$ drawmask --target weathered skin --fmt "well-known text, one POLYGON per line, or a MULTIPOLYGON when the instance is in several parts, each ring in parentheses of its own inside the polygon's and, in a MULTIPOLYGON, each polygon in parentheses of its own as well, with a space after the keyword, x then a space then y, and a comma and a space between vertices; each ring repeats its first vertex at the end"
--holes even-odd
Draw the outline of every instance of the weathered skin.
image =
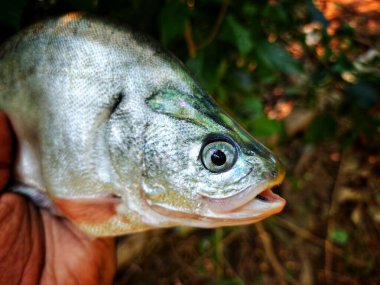
POLYGON ((41 205, 69 218, 85 231, 94 235, 117 235, 159 227, 182 225, 210 227, 252 223, 282 210, 285 201, 268 189, 280 183, 284 175, 283 169, 275 156, 243 130, 217 106, 178 60, 147 38, 132 32, 127 28, 84 15, 72 13, 62 17, 37 24, 11 39, 0 51, 0 109, 9 116, 19 142, 13 189, 28 195, 41 205), (214 158, 218 149, 219 161, 214 158))

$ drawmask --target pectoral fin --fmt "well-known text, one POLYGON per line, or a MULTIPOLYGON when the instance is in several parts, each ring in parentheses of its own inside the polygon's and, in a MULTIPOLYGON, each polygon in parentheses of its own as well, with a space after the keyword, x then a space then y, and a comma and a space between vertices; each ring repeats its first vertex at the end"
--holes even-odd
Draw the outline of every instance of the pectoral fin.
POLYGON ((102 197, 100 198, 58 198, 54 199, 55 204, 57 208, 61 211, 63 215, 75 223, 79 224, 92 225, 100 224, 106 222, 116 215, 116 208, 121 202, 120 198, 114 197, 102 197))

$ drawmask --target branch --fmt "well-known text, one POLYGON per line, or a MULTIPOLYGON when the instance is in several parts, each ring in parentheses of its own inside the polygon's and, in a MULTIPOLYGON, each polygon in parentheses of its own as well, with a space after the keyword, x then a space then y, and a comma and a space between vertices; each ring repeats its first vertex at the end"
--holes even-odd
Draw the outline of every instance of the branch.
POLYGON ((188 51, 191 58, 195 58, 196 56, 197 51, 197 47, 195 42, 193 38, 192 28, 191 24, 189 20, 186 20, 185 25, 185 29, 184 34, 185 40, 187 44, 188 51))
POLYGON ((212 43, 216 37, 219 32, 220 29, 226 15, 227 9, 229 5, 230 1, 231 0, 224 0, 221 8, 218 15, 217 19, 211 32, 204 42, 200 43, 198 46, 199 49, 202 49, 206 47, 212 43))
POLYGON ((284 270, 277 258, 276 254, 274 252, 272 245, 270 236, 266 231, 261 222, 254 225, 259 234, 259 237, 263 244, 265 252, 269 261, 269 262, 274 270, 280 285, 285 285, 287 284, 285 275, 284 270))

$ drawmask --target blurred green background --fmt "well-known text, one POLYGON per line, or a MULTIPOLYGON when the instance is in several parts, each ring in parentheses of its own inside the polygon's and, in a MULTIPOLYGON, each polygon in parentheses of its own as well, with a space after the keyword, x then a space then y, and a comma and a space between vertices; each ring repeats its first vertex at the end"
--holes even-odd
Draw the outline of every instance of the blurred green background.
POLYGON ((252 134, 277 152, 287 167, 287 179, 278 190, 288 201, 286 209, 280 214, 254 225, 213 230, 179 229, 160 230, 134 235, 120 239, 118 253, 120 268, 115 283, 120 284, 316 284, 380 284, 380 98, 380 5, 378 1, 304 1, 298 0, 240 1, 218 0, 173 0, 169 1, 143 0, 124 1, 120 0, 13 0, 0 2, 0 37, 1 43, 24 27, 41 19, 71 11, 85 11, 123 21, 135 29, 150 35, 170 50, 186 64, 214 98, 252 134))

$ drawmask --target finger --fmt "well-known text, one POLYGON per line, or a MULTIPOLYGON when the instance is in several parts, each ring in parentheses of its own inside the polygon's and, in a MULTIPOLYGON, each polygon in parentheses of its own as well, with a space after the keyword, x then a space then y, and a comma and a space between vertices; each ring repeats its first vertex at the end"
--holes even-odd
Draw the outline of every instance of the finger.
POLYGON ((69 221, 65 219, 55 217, 45 210, 41 210, 42 218, 45 229, 45 238, 47 251, 45 256, 46 260, 46 267, 41 279, 41 284, 95 284, 112 284, 116 269, 115 242, 115 238, 95 238, 87 235, 69 221), (60 252, 59 256, 55 253, 60 252))
POLYGON ((5 114, 0 112, 0 191, 4 188, 8 181, 10 176, 12 159, 12 132, 10 124, 5 114))
POLYGON ((0 196, 0 227, 1 231, 0 238, 0 284, 40 284, 41 271, 43 267, 43 263, 45 259, 44 245, 44 232, 40 214, 36 207, 30 204, 26 198, 12 193, 5 193, 0 196))

